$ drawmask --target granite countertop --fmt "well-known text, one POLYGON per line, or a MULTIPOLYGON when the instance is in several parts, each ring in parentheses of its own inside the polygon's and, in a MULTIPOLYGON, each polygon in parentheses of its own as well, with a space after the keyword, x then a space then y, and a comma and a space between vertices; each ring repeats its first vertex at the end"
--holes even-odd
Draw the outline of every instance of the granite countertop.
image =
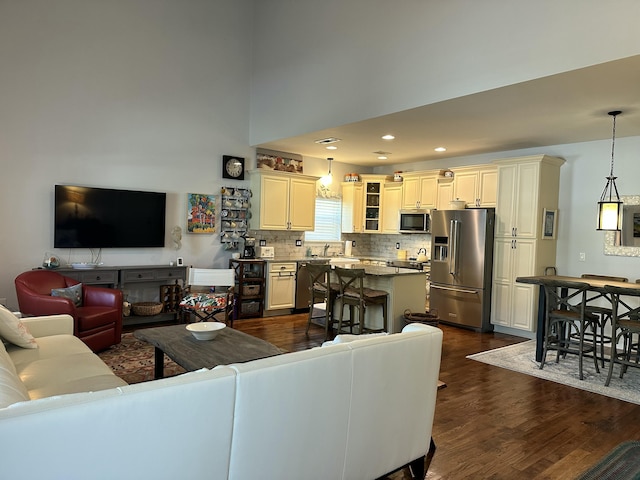
MULTIPOLYGON (((426 272, 414 269, 402 268, 377 265, 373 265, 366 263, 359 263, 357 257, 346 257, 342 256, 336 257, 301 257, 277 256, 272 258, 263 258, 262 260, 272 263, 285 262, 296 262, 313 261, 326 260, 327 262, 332 259, 339 259, 342 261, 354 260, 354 263, 343 265, 338 265, 347 268, 355 268, 364 269, 366 275, 379 276, 417 275, 425 275, 426 272)), ((383 258, 378 261, 385 261, 383 258)))
POLYGON ((426 272, 414 269, 410 269, 393 267, 372 265, 368 265, 353 265, 352 268, 360 268, 364 269, 366 275, 377 276, 393 276, 416 275, 420 275, 425 276, 426 272))

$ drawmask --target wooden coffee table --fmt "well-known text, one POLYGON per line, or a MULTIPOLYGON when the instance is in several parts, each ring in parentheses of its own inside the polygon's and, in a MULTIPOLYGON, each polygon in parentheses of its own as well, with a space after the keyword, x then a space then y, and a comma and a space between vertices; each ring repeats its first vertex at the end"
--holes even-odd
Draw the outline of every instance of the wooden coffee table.
POLYGON ((155 362, 154 375, 156 379, 163 378, 164 372, 164 354, 188 371, 193 371, 203 368, 212 368, 217 365, 244 362, 285 353, 273 344, 228 327, 223 329, 215 339, 206 341, 195 339, 191 333, 187 331, 185 325, 172 325, 138 330, 133 333, 136 338, 152 344, 155 348, 155 362))

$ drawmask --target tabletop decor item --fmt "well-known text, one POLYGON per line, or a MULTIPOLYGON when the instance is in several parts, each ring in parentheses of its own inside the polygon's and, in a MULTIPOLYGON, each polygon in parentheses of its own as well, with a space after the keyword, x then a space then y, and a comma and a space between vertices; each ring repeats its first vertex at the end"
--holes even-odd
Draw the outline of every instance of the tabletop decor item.
POLYGON ((59 257, 49 252, 48 252, 46 253, 45 253, 43 261, 42 266, 47 269, 54 269, 59 267, 60 265, 60 261, 59 257))
POLYGON ((201 340, 211 340, 215 338, 226 325, 221 322, 199 322, 195 323, 187 324, 186 328, 196 339, 201 340))

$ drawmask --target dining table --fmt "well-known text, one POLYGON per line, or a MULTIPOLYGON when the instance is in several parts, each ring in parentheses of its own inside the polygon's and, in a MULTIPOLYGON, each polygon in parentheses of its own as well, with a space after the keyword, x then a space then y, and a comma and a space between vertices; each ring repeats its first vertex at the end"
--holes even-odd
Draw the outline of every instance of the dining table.
POLYGON ((598 298, 604 298, 610 301, 610 298, 605 295, 605 285, 627 288, 636 289, 640 290, 640 283, 631 283, 599 278, 587 278, 570 276, 554 275, 541 275, 537 276, 522 276, 516 278, 516 282, 526 284, 535 284, 540 285, 540 290, 538 304, 538 310, 536 336, 536 345, 535 358, 538 362, 542 361, 544 347, 545 327, 545 318, 546 304, 544 290, 541 281, 542 279, 551 280, 555 280, 563 282, 578 282, 585 283, 589 285, 588 291, 597 292, 604 295, 598 298))

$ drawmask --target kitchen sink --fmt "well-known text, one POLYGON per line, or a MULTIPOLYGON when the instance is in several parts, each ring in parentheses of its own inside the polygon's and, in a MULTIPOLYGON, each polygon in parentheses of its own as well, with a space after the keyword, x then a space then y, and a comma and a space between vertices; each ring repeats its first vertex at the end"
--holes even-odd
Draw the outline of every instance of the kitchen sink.
POLYGON ((333 257, 332 257, 329 261, 329 264, 334 265, 348 265, 360 263, 360 260, 356 258, 333 257))

